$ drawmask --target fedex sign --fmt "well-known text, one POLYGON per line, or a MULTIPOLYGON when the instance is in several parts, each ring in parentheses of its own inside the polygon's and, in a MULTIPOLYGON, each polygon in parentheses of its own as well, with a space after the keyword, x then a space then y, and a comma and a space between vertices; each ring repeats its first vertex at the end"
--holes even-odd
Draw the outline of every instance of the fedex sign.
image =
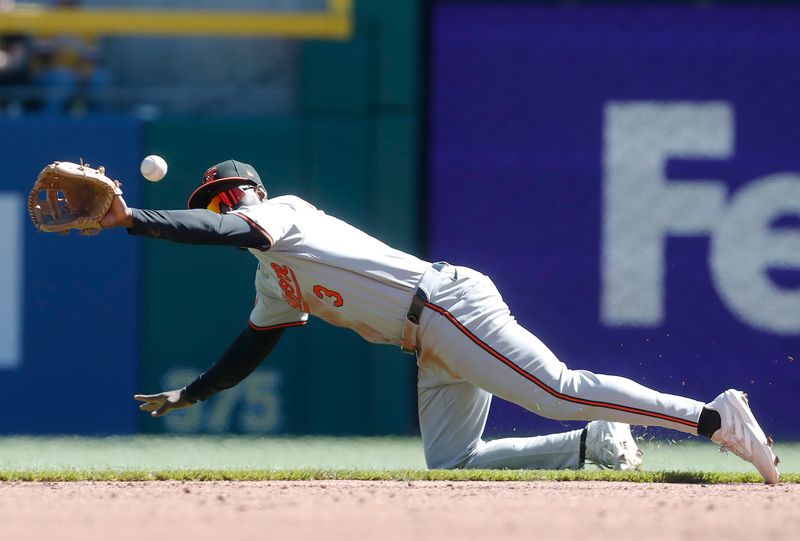
POLYGON ((754 179, 736 192, 730 193, 722 181, 714 179, 686 181, 665 178, 665 163, 671 158, 728 159, 734 154, 735 112, 731 104, 723 102, 610 102, 604 110, 602 284, 600 309, 602 323, 611 326, 656 327, 663 323, 665 308, 665 239, 669 236, 707 236, 711 238, 709 260, 714 285, 726 307, 742 321, 762 331, 785 335, 800 335, 800 290, 786 290, 773 282, 767 272, 771 268, 800 269, 800 233, 774 227, 781 218, 800 216, 800 172, 776 172, 754 179))
MULTIPOLYGON (((800 285, 800 105, 796 90, 800 85, 796 7, 589 6, 562 8, 524 3, 481 3, 445 0, 433 2, 428 155, 428 257, 471 266, 491 276, 516 318, 572 368, 622 375, 661 391, 708 400, 725 387, 738 387, 757 397, 758 416, 777 437, 800 437, 800 427, 784 402, 800 385, 800 285)), ((492 434, 544 433, 556 427, 495 400, 487 426, 492 434)))

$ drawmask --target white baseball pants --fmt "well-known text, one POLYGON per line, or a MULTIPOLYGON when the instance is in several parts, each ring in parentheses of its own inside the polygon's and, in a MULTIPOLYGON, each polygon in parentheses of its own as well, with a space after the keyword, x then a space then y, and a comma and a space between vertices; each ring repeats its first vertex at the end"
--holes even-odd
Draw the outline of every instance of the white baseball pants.
POLYGON ((440 272, 430 269, 421 280, 429 296, 417 330, 418 395, 419 416, 426 461, 429 468, 485 468, 552 469, 577 468, 579 464, 580 430, 538 437, 501 439, 488 442, 481 440, 493 394, 545 417, 560 420, 606 420, 641 425, 654 425, 697 434, 697 423, 704 404, 695 400, 657 392, 625 378, 569 369, 537 338, 518 324, 493 283, 487 276, 468 268, 448 266, 440 272))

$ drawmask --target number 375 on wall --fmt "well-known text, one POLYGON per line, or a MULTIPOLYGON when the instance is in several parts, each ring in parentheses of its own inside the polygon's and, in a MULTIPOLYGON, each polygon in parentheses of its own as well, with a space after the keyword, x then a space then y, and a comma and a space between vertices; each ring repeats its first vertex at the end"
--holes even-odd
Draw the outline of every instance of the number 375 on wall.
POLYGON ((22 268, 23 264, 22 237, 23 211, 25 204, 22 195, 14 193, 0 193, 0 246, 2 250, 0 257, 0 370, 15 370, 20 366, 22 359, 21 347, 22 337, 22 268))
MULTIPOLYGON (((274 433, 282 430, 284 418, 283 411, 282 377, 280 371, 269 369, 258 369, 238 385, 219 394, 206 402, 199 403, 192 407, 173 412, 163 418, 168 431, 182 433, 216 433, 232 431, 247 433, 274 433)), ((198 370, 191 368, 173 368, 162 377, 162 385, 166 388, 177 388, 185 385, 195 379, 199 374, 198 370)))

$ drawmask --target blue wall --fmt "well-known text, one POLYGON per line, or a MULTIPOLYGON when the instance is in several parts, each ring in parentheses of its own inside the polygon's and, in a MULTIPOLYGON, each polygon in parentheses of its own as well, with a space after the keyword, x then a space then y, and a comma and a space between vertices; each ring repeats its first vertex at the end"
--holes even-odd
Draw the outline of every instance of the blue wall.
POLYGON ((138 379, 139 339, 139 241, 129 238, 124 230, 109 231, 95 237, 46 235, 37 233, 27 215, 27 195, 42 167, 53 160, 74 161, 84 160, 94 166, 105 165, 109 175, 123 181, 123 188, 130 199, 137 200, 140 184, 138 169, 142 145, 140 124, 130 119, 100 118, 84 121, 35 119, 0 122, 0 159, 5 167, 0 179, 0 204, 19 211, 1 227, 0 288, 7 326, 0 333, 0 433, 42 434, 47 433, 93 434, 132 433, 138 429, 138 412, 132 399, 138 379))
MULTIPOLYGON (((800 10, 793 8, 546 8, 516 4, 494 5, 441 2, 433 10, 430 123, 430 257, 472 266, 491 275, 520 322, 545 341, 571 367, 626 376, 657 389, 709 401, 726 387, 745 389, 766 431, 781 436, 800 436, 800 426, 791 407, 800 379, 800 195, 800 99, 800 38, 797 31, 800 10)), ((519 434, 564 428, 497 400, 489 420, 489 432, 519 434)))

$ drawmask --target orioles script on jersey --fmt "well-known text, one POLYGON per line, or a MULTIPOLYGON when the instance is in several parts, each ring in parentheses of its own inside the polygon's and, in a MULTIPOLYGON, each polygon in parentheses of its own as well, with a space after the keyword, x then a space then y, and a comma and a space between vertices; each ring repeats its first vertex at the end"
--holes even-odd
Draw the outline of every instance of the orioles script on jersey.
POLYGON ((296 310, 308 313, 309 309, 302 296, 301 289, 294 272, 288 265, 280 265, 276 263, 271 263, 271 267, 275 272, 281 288, 283 292, 283 298, 286 303, 296 310))

